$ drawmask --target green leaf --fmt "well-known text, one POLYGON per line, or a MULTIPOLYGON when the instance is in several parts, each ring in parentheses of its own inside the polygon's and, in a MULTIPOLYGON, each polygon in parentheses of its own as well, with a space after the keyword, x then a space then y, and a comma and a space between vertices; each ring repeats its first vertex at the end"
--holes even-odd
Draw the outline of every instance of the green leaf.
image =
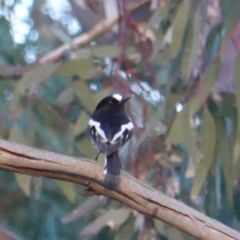
POLYGON ((120 50, 118 46, 114 45, 104 45, 106 46, 101 46, 92 48, 92 55, 99 58, 107 58, 105 57, 111 58, 115 58, 119 56, 120 52, 120 50))
MULTIPOLYGON (((92 159, 94 159, 95 158, 97 153, 95 149, 94 148, 91 143, 90 138, 91 137, 87 136, 85 137, 78 142, 76 143, 78 144, 76 144, 78 148, 84 156, 86 156, 92 159)), ((98 162, 100 162, 101 156, 98 158, 98 162)))
POLYGON ((91 56, 91 49, 89 48, 81 48, 77 50, 76 53, 79 59, 89 59, 91 56))
MULTIPOLYGON (((193 25, 192 23, 191 26, 190 33, 187 40, 189 42, 186 47, 183 58, 183 62, 181 68, 182 74, 183 72, 184 79, 189 80, 190 77, 193 71, 196 64, 197 60, 199 57, 199 46, 201 42, 199 37, 201 33, 203 25, 203 23, 202 19, 204 19, 204 17, 201 13, 205 11, 201 11, 200 6, 201 8, 201 2, 194 14, 195 15, 191 14, 191 21, 193 21, 193 25)), ((206 5, 205 9, 208 6, 206 5)))
MULTIPOLYGON (((240 18, 239 14, 240 10, 240 7, 239 0, 232 0, 230 1, 224 0, 219 1, 221 2, 223 17, 222 15, 223 27, 225 32, 224 37, 222 44, 224 46, 228 40, 231 34, 240 18)), ((224 52, 223 50, 222 52, 224 52)))
POLYGON ((91 93, 89 88, 86 83, 79 80, 76 81, 72 83, 72 88, 75 89, 77 95, 81 102, 83 106, 87 111, 91 113, 95 108, 97 103, 98 102, 93 101, 92 96, 93 94, 91 93))
POLYGON ((216 57, 219 52, 221 46, 222 34, 222 29, 221 24, 218 24, 212 29, 208 36, 206 44, 206 48, 204 52, 204 65, 208 66, 215 57, 216 59, 216 57))
POLYGON ((88 58, 90 59, 77 59, 66 62, 63 64, 62 65, 57 72, 57 74, 72 78, 75 77, 77 77, 81 79, 82 80, 86 80, 92 78, 96 75, 96 70, 93 64, 93 62, 92 58, 88 58))
POLYGON ((43 178, 41 177, 32 177, 33 189, 33 194, 35 198, 35 199, 39 199, 43 183, 43 178))
POLYGON ((68 129, 68 125, 67 124, 61 117, 55 109, 53 108, 43 100, 41 99, 36 99, 34 102, 33 108, 34 107, 36 107, 44 119, 45 122, 48 127, 52 129, 51 130, 62 133, 66 133, 68 129))
POLYGON ((75 96, 76 98, 76 94, 75 90, 70 87, 68 88, 67 88, 61 92, 61 93, 57 98, 57 102, 60 106, 65 105, 63 106, 68 105, 74 100, 75 96))
POLYGON ((172 43, 170 48, 171 50, 171 57, 174 58, 176 57, 179 52, 181 48, 183 39, 185 32, 186 27, 189 16, 189 13, 191 8, 191 4, 187 2, 183 2, 180 8, 177 13, 173 22, 173 28, 172 43))
POLYGON ((167 16, 169 9, 169 3, 165 3, 165 4, 160 5, 154 12, 151 17, 148 21, 147 26, 149 28, 154 29, 155 25, 155 24, 159 24, 160 21, 167 18, 167 16))
POLYGON ((84 111, 82 111, 79 118, 78 119, 75 123, 71 124, 69 124, 69 128, 71 132, 72 136, 76 137, 78 135, 84 132, 85 131, 86 131, 88 124, 89 119, 90 121, 90 116, 84 111))
POLYGON ((166 138, 166 143, 169 144, 184 144, 188 150, 190 155, 195 161, 197 156, 197 151, 193 131, 191 128, 190 121, 189 106, 189 102, 183 109, 181 112, 177 113, 171 125, 166 138))
POLYGON ((173 227, 169 227, 167 231, 168 233, 168 239, 173 239, 182 240, 187 239, 183 237, 183 233, 179 230, 178 229, 173 227))
POLYGON ((68 182, 59 180, 56 180, 56 182, 59 187, 63 193, 70 202, 75 203, 76 199, 76 194, 73 183, 68 182))
POLYGON ((95 94, 92 93, 89 88, 85 83, 78 80, 74 82, 72 86, 75 90, 84 108, 91 114, 96 107, 98 103, 102 98, 108 96, 106 95, 110 95, 110 89, 108 88, 106 88, 102 90, 95 94))
POLYGON ((235 181, 237 180, 238 172, 238 168, 240 153, 240 67, 239 69, 240 63, 240 54, 238 54, 236 59, 235 66, 235 88, 236 102, 236 106, 238 118, 237 123, 237 132, 235 141, 234 145, 233 154, 233 173, 234 171, 233 181, 235 181))
POLYGON ((111 210, 102 215, 89 224, 85 227, 82 230, 80 235, 83 236, 90 235, 94 235, 98 233, 103 227, 108 226, 116 228, 119 228, 122 224, 126 223, 125 222, 128 218, 130 214, 130 210, 126 209, 119 209, 115 210, 111 210))
POLYGON ((222 161, 222 166, 223 176, 225 181, 226 189, 227 199, 230 205, 234 204, 233 203, 233 196, 232 192, 233 186, 233 182, 232 177, 233 179, 232 168, 232 164, 231 157, 229 153, 229 145, 227 137, 227 134, 225 129, 222 129, 220 132, 220 136, 219 136, 221 140, 221 144, 219 150, 219 154, 221 157, 222 161))
POLYGON ((157 233, 158 233, 163 236, 167 238, 168 236, 166 225, 165 223, 159 220, 155 219, 153 219, 154 226, 157 231, 157 233))
POLYGON ((159 234, 167 239, 174 239, 181 240, 186 239, 186 236, 184 236, 184 233, 174 227, 170 226, 170 225, 156 219, 153 219, 154 226, 158 234, 159 234))
POLYGON ((136 236, 137 232, 136 234, 137 231, 142 232, 144 224, 144 216, 142 216, 143 220, 143 225, 140 229, 136 229, 136 225, 137 225, 136 221, 138 221, 135 219, 138 219, 140 214, 139 213, 136 217, 136 218, 132 215, 130 215, 126 222, 121 226, 120 230, 115 233, 115 237, 114 240, 132 239, 136 239, 133 237, 136 236))
MULTIPOLYGON (((45 63, 47 64, 43 64, 39 65, 25 74, 17 83, 15 86, 13 93, 14 97, 12 101, 10 103, 10 108, 12 112, 14 112, 17 117, 19 117, 25 113, 26 109, 27 108, 24 108, 22 103, 25 96, 28 96, 35 95, 38 91, 42 84, 50 78, 53 73, 57 70, 60 65, 59 64, 45 63)), ((32 129, 33 125, 32 123, 30 129, 32 129)))
POLYGON ((36 135, 36 124, 34 120, 34 116, 31 110, 32 109, 24 109, 23 115, 18 118, 18 124, 21 128, 22 131, 24 135, 25 143, 23 144, 29 145, 33 145, 36 135))
POLYGON ((86 215, 87 214, 91 214, 91 212, 101 205, 105 204, 107 199, 105 196, 94 196, 90 198, 89 198, 83 202, 82 202, 80 206, 74 209, 68 214, 63 218, 61 222, 64 224, 67 224, 72 222, 86 215))
POLYGON ((48 80, 52 75, 52 74, 56 72, 60 65, 59 63, 44 63, 46 64, 41 64, 34 68, 28 72, 20 79, 16 85, 15 90, 15 91, 19 92, 21 96, 25 95, 27 92, 28 96, 29 96, 36 93, 38 90, 38 89, 43 82, 48 80))
POLYGON ((14 173, 15 178, 19 186, 24 193, 25 195, 29 197, 31 192, 31 178, 32 178, 31 176, 17 173, 14 173))
MULTIPOLYGON (((9 142, 10 141, 16 142, 24 145, 30 145, 33 143, 27 139, 25 134, 24 134, 22 129, 21 129, 17 123, 11 128, 10 132, 8 140, 9 138, 9 142)), ((31 140, 33 139, 31 138, 30 138, 31 140)))
POLYGON ((207 108, 204 108, 202 116, 201 135, 201 152, 203 156, 197 168, 196 174, 193 183, 191 191, 191 197, 194 201, 197 198, 200 192, 204 182, 206 178, 211 165, 214 160, 214 156, 216 143, 216 129, 215 125, 214 120, 207 108))
POLYGON ((211 64, 206 70, 202 78, 202 80, 199 84, 199 89, 196 95, 193 99, 190 100, 191 103, 190 110, 191 115, 194 115, 198 111, 205 101, 209 95, 210 94, 215 82, 217 79, 219 72, 219 68, 220 64, 219 59, 216 59, 215 61, 211 63, 211 64))

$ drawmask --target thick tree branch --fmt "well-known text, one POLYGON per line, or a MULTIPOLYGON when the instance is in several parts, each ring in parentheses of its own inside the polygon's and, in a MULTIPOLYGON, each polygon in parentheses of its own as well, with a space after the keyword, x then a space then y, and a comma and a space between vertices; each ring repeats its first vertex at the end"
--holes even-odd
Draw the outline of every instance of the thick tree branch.
POLYGON ((163 221, 199 239, 210 240, 216 239, 221 240, 227 240, 232 239, 236 240, 240 239, 240 233, 204 215, 176 200, 168 197, 156 190, 147 186, 124 172, 122 172, 120 177, 106 176, 102 173, 102 167, 94 161, 82 158, 71 157, 32 148, 0 139, 0 169, 37 176, 54 178, 69 181, 90 187, 96 194, 104 195, 117 200, 142 213, 163 221))

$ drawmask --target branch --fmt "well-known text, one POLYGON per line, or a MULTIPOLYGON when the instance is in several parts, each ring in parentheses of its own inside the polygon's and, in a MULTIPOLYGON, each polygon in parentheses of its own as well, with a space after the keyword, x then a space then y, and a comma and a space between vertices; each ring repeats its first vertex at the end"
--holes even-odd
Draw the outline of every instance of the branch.
MULTIPOLYGON (((119 16, 113 18, 109 20, 104 20, 97 24, 89 31, 83 34, 82 34, 74 39, 73 40, 71 45, 66 43, 39 59, 39 63, 43 63, 51 61, 55 62, 61 60, 64 56, 64 52, 69 50, 72 48, 80 47, 81 46, 89 43, 95 39, 95 38, 104 33, 110 30, 116 24, 119 19, 121 15, 117 15, 119 16)), ((127 11, 132 12, 136 10, 145 4, 151 1, 149 0, 140 0, 128 6, 127 11)))
POLYGON ((150 216, 163 221, 185 232, 198 239, 209 240, 215 239, 222 240, 236 240, 240 239, 240 233, 204 215, 176 200, 168 197, 156 190, 148 186, 122 171, 120 177, 109 176, 102 173, 102 167, 94 161, 86 159, 67 156, 41 150, 3 140, 0 140, 0 169, 31 175, 59 179, 76 183, 90 187, 94 193, 104 195, 119 201, 133 209, 150 216))
MULTIPOLYGON (((42 57, 38 60, 38 64, 44 64, 42 63, 51 62, 55 62, 59 61, 64 58, 65 52, 68 56, 68 51, 77 47, 79 47, 89 43, 95 39, 95 38, 104 33, 108 31, 116 24, 119 19, 121 15, 118 15, 118 16, 109 20, 104 20, 94 26, 92 29, 85 33, 73 39, 71 44, 64 44, 51 52, 42 57)), ((37 65, 37 63, 33 64, 32 64, 24 66, 20 66, 4 65, 0 66, 0 79, 5 78, 19 78, 32 68, 37 65)), ((145 4, 151 1, 149 0, 141 0, 137 2, 132 4, 128 7, 128 12, 132 12, 136 10, 145 4)), ((71 54, 71 58, 75 58, 73 54, 71 54)))
POLYGON ((17 65, 19 66, 11 65, 0 65, 0 79, 11 78, 19 78, 23 75, 28 71, 35 67, 37 65, 35 64, 31 64, 23 66, 17 65))

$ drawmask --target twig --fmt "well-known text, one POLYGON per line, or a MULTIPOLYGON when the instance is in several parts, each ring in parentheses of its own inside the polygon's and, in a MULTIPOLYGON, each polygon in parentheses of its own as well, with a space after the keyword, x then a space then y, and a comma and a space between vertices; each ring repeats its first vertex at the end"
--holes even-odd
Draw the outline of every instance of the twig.
POLYGON ((136 179, 122 171, 120 177, 107 176, 102 173, 103 168, 94 161, 86 159, 67 156, 41 150, 3 140, 0 140, 0 169, 31 175, 59 179, 77 183, 88 187, 98 194, 104 195, 119 201, 136 210, 142 213, 163 221, 185 232, 198 239, 209 240, 217 239, 220 240, 240 240, 240 233, 204 215, 176 200, 168 197, 156 190, 145 185, 136 179))
POLYGON ((20 77, 26 73, 28 71, 33 68, 37 64, 31 64, 29 65, 21 66, 5 65, 0 65, 0 79, 9 78, 13 78, 15 79, 20 77))
MULTIPOLYGON (((27 71, 31 70, 34 66, 48 62, 55 62, 59 61, 65 57, 67 51, 70 51, 73 47, 79 47, 83 45, 87 44, 94 40, 95 38, 104 33, 108 31, 116 24, 118 20, 121 15, 118 16, 109 20, 104 20, 99 23, 88 32, 81 35, 72 40, 72 44, 64 44, 51 52, 40 58, 37 63, 29 65, 24 66, 20 66, 4 65, 0 66, 0 79, 9 78, 14 78, 16 79, 22 77, 27 71)), ((151 1, 149 0, 142 0, 130 5, 129 4, 128 11, 132 12, 136 10, 143 5, 151 1)))
MULTIPOLYGON (((88 32, 83 34, 76 38, 72 40, 72 46, 78 47, 86 44, 91 42, 93 40, 98 36, 108 31, 116 24, 118 20, 121 15, 117 15, 119 16, 113 18, 109 20, 104 20, 99 23, 88 32)), ((63 53, 66 51, 71 49, 71 46, 68 44, 63 44, 62 46, 58 48, 39 59, 39 63, 43 63, 51 61, 56 62, 54 61, 58 61, 63 58, 63 53)), ((129 5, 129 6, 127 10, 131 12, 137 9, 143 5, 151 1, 149 0, 141 0, 129 5)))

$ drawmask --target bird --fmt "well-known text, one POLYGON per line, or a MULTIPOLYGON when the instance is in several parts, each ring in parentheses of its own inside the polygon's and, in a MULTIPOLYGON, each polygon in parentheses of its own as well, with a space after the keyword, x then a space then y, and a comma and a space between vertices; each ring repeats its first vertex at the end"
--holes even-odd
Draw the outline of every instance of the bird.
POLYGON ((119 149, 131 138, 133 134, 134 126, 130 118, 126 114, 124 109, 124 105, 131 97, 124 97, 119 94, 113 94, 102 99, 97 105, 93 112, 88 124, 88 131, 90 135, 91 141, 93 145, 98 151, 98 153, 95 159, 96 161, 100 153, 105 154, 105 164, 103 173, 116 176, 120 175, 121 164, 119 156, 119 149))

